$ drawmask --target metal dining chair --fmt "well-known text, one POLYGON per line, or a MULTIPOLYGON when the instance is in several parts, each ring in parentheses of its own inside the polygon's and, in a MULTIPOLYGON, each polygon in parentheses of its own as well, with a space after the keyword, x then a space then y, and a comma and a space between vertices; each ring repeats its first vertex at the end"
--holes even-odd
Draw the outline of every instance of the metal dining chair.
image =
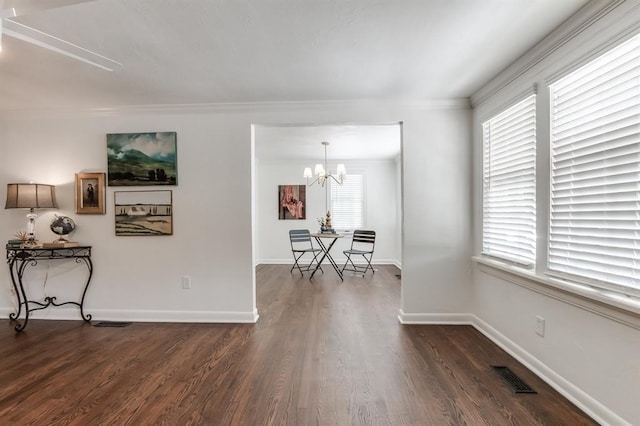
POLYGON ((319 248, 314 247, 309 230, 307 229, 299 229, 295 230, 290 230, 289 235, 292 253, 294 258, 294 264, 290 271, 291 273, 296 266, 303 277, 303 272, 310 271, 314 264, 318 265, 318 268, 323 272, 317 258, 323 250, 319 248), (307 253, 313 256, 309 264, 300 266, 299 260, 307 253))
POLYGON ((371 230, 354 230, 351 248, 348 250, 344 250, 343 253, 348 257, 341 271, 351 271, 357 273, 361 273, 364 277, 369 268, 374 274, 375 271, 371 264, 372 257, 374 252, 376 232, 371 230), (353 256, 362 256, 366 262, 366 266, 356 265, 351 258, 353 256))

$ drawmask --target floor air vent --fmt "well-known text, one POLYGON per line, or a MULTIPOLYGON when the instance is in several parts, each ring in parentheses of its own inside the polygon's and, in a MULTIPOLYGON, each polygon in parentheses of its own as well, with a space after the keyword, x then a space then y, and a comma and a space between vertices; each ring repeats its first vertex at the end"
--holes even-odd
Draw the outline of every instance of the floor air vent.
POLYGON ((490 366, 494 371, 503 378, 506 383, 510 386, 515 393, 529 393, 533 394, 537 393, 520 378, 506 366, 490 366))
POLYGON ((95 327, 125 327, 131 324, 131 322, 123 322, 107 321, 103 321, 94 324, 95 327))

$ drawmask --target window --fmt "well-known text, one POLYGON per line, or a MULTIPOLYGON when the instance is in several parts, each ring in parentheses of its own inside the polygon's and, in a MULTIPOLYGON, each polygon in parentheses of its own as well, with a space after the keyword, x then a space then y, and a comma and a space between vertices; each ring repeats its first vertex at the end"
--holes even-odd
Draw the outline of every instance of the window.
POLYGON ((535 114, 535 94, 531 96, 492 118, 483 124, 483 226, 482 249, 484 254, 507 260, 532 268, 535 262, 536 240, 535 158, 536 151, 535 114))
POLYGON ((640 294, 640 34, 552 85, 551 86, 552 111, 551 116, 551 187, 548 262, 550 272, 606 288, 640 294))
POLYGON ((364 175, 349 173, 345 178, 342 186, 332 181, 330 187, 330 192, 332 223, 333 228, 338 230, 349 231, 364 227, 364 205, 365 201, 364 192, 364 175))

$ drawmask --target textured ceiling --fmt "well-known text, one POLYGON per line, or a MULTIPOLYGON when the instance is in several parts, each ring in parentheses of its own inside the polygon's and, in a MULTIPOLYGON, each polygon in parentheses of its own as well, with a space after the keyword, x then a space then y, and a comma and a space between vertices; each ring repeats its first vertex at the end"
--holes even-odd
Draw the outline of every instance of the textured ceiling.
MULTIPOLYGON (((68 3, 73 0, 23 0, 30 8, 15 20, 120 62, 122 67, 109 72, 5 35, 2 40, 3 50, 0 54, 0 110, 44 108, 105 108, 122 106, 337 100, 427 100, 466 98, 534 45, 584 4, 587 0, 221 0, 96 0, 50 9, 45 8, 51 3, 68 3)), ((5 0, 6 4, 19 4, 19 0, 5 0)))

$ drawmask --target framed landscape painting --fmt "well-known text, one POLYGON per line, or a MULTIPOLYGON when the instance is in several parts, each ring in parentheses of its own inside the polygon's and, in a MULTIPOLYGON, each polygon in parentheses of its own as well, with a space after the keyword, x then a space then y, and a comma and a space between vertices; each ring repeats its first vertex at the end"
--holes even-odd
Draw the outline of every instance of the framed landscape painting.
POLYGON ((168 190, 155 190, 151 191, 114 191, 115 207, 115 232, 116 236, 151 236, 172 235, 172 191, 168 190))
POLYGON ((158 132, 154 133, 131 133, 107 134, 108 186, 141 186, 164 185, 177 185, 177 137, 176 132, 158 132))

